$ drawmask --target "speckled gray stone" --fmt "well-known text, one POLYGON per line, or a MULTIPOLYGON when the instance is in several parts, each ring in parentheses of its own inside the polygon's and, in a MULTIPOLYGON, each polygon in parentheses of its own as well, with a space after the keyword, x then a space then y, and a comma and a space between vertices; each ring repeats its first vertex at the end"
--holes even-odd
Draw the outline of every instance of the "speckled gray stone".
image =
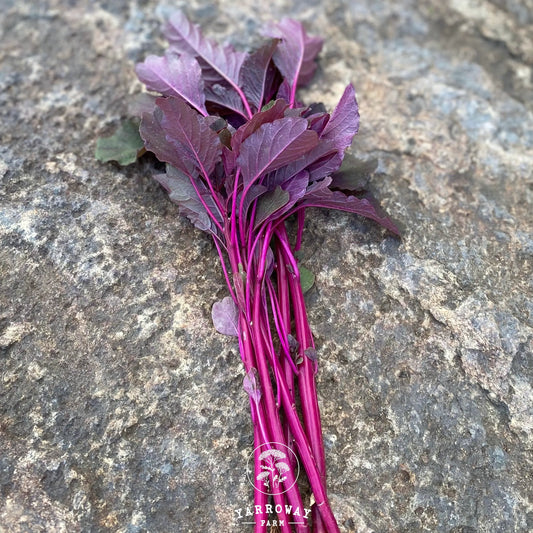
POLYGON ((210 323, 211 304, 226 294, 216 255, 209 240, 180 217, 150 176, 156 162, 148 157, 127 169, 98 163, 93 156, 97 136, 111 133, 127 112, 127 97, 141 90, 133 71, 134 62, 163 49, 158 26, 173 8, 181 7, 211 35, 243 47, 255 44, 261 23, 290 15, 304 21, 310 32, 326 38, 318 75, 301 98, 333 106, 349 80, 355 83, 361 108, 361 130, 351 152, 362 158, 377 158, 379 166, 368 187, 404 230, 401 243, 360 219, 341 213, 316 212, 309 217, 303 251, 305 265, 316 273, 316 284, 307 297, 321 363, 318 378, 332 503, 343 532, 525 533, 533 529, 533 5, 530 0, 372 1, 272 1, 258 14, 257 2, 66 1, 19 2, 0 0, 0 276, 0 533, 45 532, 202 532, 251 531, 234 520, 237 508, 252 504, 252 492, 244 472, 253 439, 236 342, 216 334, 210 323))

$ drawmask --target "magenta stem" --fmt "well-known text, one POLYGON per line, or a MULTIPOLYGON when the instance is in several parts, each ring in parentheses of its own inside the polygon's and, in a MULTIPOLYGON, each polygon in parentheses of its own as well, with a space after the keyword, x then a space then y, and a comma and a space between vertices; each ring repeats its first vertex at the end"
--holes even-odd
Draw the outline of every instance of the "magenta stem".
POLYGON ((303 208, 299 210, 298 209, 297 216, 298 226, 296 243, 295 246, 295 251, 298 251, 300 249, 302 240, 304 226, 305 218, 305 209, 303 208))
MULTIPOLYGON (((222 226, 210 209, 207 205, 200 192, 192 176, 190 174, 189 177, 190 181, 197 195, 199 200, 214 223, 219 230, 223 232, 222 226)), ((220 213, 222 218, 224 218, 222 213, 219 208, 220 213)))
MULTIPOLYGON (((260 462, 259 457, 262 440, 260 436, 260 431, 257 425, 254 423, 254 511, 258 505, 262 513, 254 513, 254 519, 255 523, 254 528, 254 533, 267 533, 267 528, 265 520, 268 520, 268 516, 266 512, 266 505, 268 502, 268 496, 263 492, 259 486, 260 481, 256 480, 260 470, 259 466, 260 462)), ((251 402, 251 410, 254 414, 254 407, 252 399, 251 402)), ((253 415, 252 418, 256 418, 253 415)))
MULTIPOLYGON (((251 329, 254 351, 255 349, 257 368, 261 384, 262 397, 267 415, 267 426, 274 442, 276 442, 287 445, 284 436, 280 421, 278 409, 276 405, 267 363, 269 354, 275 358, 275 354, 269 353, 268 347, 265 354, 265 347, 263 337, 262 328, 263 316, 262 311, 263 309, 261 295, 261 280, 256 280, 255 284, 253 308, 253 315, 251 329)), ((299 492, 295 483, 294 473, 291 468, 287 473, 287 486, 292 487, 287 490, 286 495, 290 505, 303 509, 303 502, 299 492)), ((308 532, 307 525, 298 525, 296 528, 298 532, 308 532)), ((284 379, 280 379, 278 384, 281 390, 283 387, 284 379)))
MULTIPOLYGON (((254 427, 258 428, 260 438, 267 447, 276 442, 286 445, 280 425, 278 412, 273 401, 273 393, 267 366, 262 335, 260 331, 261 319, 260 310, 262 306, 254 305, 253 329, 251 330, 242 311, 239 317, 239 342, 246 373, 253 368, 257 368, 261 383, 261 402, 252 402, 252 418, 254 422, 254 427)), ((287 489, 282 500, 286 497, 290 505, 303 509, 303 504, 296 481, 293 469, 286 472, 287 477, 286 484, 287 489)), ((297 533, 308 533, 309 529, 306 524, 296 526, 297 533)))
POLYGON ((221 265, 226 282, 231 296, 235 303, 237 303, 236 295, 233 290, 227 269, 225 264, 225 260, 222 251, 215 235, 213 235, 213 239, 219 256, 221 265))
MULTIPOLYGON (((324 487, 326 486, 326 470, 320 413, 316 391, 315 374, 315 365, 304 353, 307 348, 314 347, 314 343, 308 322, 303 295, 300 284, 298 270, 293 275, 289 275, 289 285, 291 290, 297 337, 300 343, 300 354, 303 359, 298 378, 303 417, 313 453, 316 459, 321 480, 324 487)), ((325 531, 319 508, 315 505, 313 509, 313 521, 315 533, 321 533, 325 531)), ((284 237, 284 228, 278 233, 284 237)), ((282 253, 287 254, 286 246, 282 253)))
POLYGON ((283 352, 286 356, 283 360, 285 367, 285 362, 288 362, 289 368, 289 374, 285 371, 286 378, 293 374, 298 375, 298 369, 292 359, 290 352, 290 347, 288 341, 288 335, 282 313, 274 291, 273 285, 271 281, 267 279, 267 286, 273 313, 272 313, 275 325, 283 352))

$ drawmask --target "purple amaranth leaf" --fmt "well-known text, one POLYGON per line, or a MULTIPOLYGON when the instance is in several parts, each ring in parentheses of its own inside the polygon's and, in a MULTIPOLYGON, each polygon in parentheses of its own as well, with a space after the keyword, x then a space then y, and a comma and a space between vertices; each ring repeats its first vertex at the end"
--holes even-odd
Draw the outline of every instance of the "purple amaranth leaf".
POLYGON ((337 171, 340 167, 343 161, 344 153, 342 152, 335 152, 335 153, 327 155, 325 157, 318 159, 305 168, 310 172, 310 181, 315 181, 323 178, 337 171))
MULTIPOLYGON (((336 155, 336 150, 332 143, 328 140, 319 140, 318 144, 311 150, 298 159, 280 168, 268 175, 264 180, 271 184, 269 188, 275 184, 280 184, 286 181, 300 172, 314 165, 313 175, 309 178, 313 181, 318 173, 318 165, 323 162, 336 155)), ((341 162, 339 160, 339 167, 341 162)))
POLYGON ((201 116, 187 105, 181 98, 159 98, 156 103, 163 113, 160 124, 166 135, 168 141, 174 146, 178 156, 198 169, 203 177, 207 179, 214 169, 221 156, 221 145, 217 133, 210 128, 211 119, 207 119, 201 116))
MULTIPOLYGON (((214 105, 218 114, 223 115, 228 114, 219 108, 224 108, 238 115, 244 115, 244 108, 242 100, 238 94, 230 87, 226 85, 218 83, 215 83, 205 89, 205 96, 206 100, 214 105)), ((213 111, 213 106, 210 106, 210 110, 213 111)))
POLYGON ((324 104, 320 102, 316 103, 313 103, 308 106, 302 115, 304 117, 310 119, 315 116, 321 115, 325 113, 327 113, 327 111, 324 104))
MULTIPOLYGON (((220 145, 217 134, 209 127, 210 119, 202 117, 179 98, 161 98, 155 101, 158 106, 152 115, 144 114, 139 132, 144 141, 146 149, 152 151, 160 160, 168 163, 183 175, 176 178, 188 187, 188 192, 184 192, 179 200, 174 193, 174 199, 180 206, 180 211, 191 219, 196 226, 206 231, 216 232, 210 223, 217 221, 221 227, 223 223, 215 199, 221 200, 216 192, 212 194, 198 176, 200 172, 206 181, 213 171, 220 156, 220 145), (190 187, 198 189, 196 196, 192 194, 190 187)), ((170 182, 165 183, 160 181, 169 190, 170 182)), ((177 187, 178 183, 174 180, 173 184, 177 187)), ((169 171, 169 178, 173 176, 169 171)))
POLYGON ((275 265, 275 261, 274 254, 271 247, 269 246, 267 250, 266 258, 265 263, 265 279, 269 279, 272 275, 274 270, 275 265))
POLYGON ((291 95, 291 87, 289 83, 286 79, 284 79, 281 84, 278 90, 277 95, 277 99, 282 99, 288 102, 290 101, 291 95))
POLYGON ((297 208, 320 207, 340 210, 355 213, 375 221, 399 236, 399 230, 391 220, 387 216, 380 214, 379 209, 375 206, 366 198, 361 199, 354 196, 349 196, 340 191, 333 191, 324 183, 331 184, 331 178, 329 177, 321 182, 314 183, 315 187, 309 187, 303 199, 297 204, 297 208))
POLYGON ((289 194, 290 199, 282 209, 282 213, 286 212, 301 198, 306 194, 309 181, 309 173, 304 170, 286 180, 280 183, 274 181, 275 174, 268 174, 263 181, 263 183, 270 191, 277 187, 280 187, 289 194))
POLYGON ((266 192, 258 198, 254 227, 254 231, 266 220, 274 213, 282 208, 289 202, 290 194, 279 186, 274 189, 266 192))
POLYGON ((274 54, 274 62, 291 87, 294 95, 295 88, 307 84, 311 79, 316 69, 315 59, 322 47, 323 42, 321 38, 308 36, 303 26, 300 22, 286 18, 276 25, 272 27, 267 31, 267 35, 281 40, 274 54))
POLYGON ((231 297, 227 296, 220 301, 213 304, 212 311, 212 318, 215 329, 222 334, 233 336, 238 336, 239 329, 238 324, 239 318, 238 309, 235 303, 231 297))
POLYGON ((238 85, 240 69, 248 54, 236 51, 230 46, 223 46, 203 36, 198 25, 192 24, 180 10, 172 14, 163 31, 171 46, 180 53, 186 53, 198 58, 201 63, 202 70, 216 72, 219 78, 224 79, 232 85, 238 85))
POLYGON ((144 142, 146 150, 154 153, 159 161, 168 163, 184 172, 187 176, 195 173, 194 167, 190 161, 182 158, 174 143, 170 142, 167 138, 166 133, 161 126, 161 121, 163 118, 163 113, 161 109, 157 107, 152 114, 144 113, 142 119, 139 132, 144 142))
POLYGON ((317 134, 321 135, 330 118, 329 113, 319 113, 309 116, 305 116, 309 121, 309 125, 310 129, 312 129, 317 132, 317 134))
POLYGON ((155 102, 158 96, 145 93, 138 93, 132 97, 132 98, 128 103, 128 114, 137 117, 141 118, 145 113, 152 114, 156 107, 155 102))
POLYGON ((289 334, 288 334, 287 338, 289 346, 290 353, 294 355, 294 354, 298 352, 300 347, 300 343, 298 341, 293 335, 289 334))
POLYGON ((333 143, 336 149, 342 152, 351 145, 354 135, 358 132, 359 124, 359 114, 358 107, 353 86, 350 83, 346 88, 341 99, 332 114, 321 135, 321 139, 328 139, 333 143))
POLYGON ((274 121, 284 116, 284 112, 288 105, 287 101, 281 100, 277 100, 267 110, 255 113, 251 120, 248 121, 236 130, 231 139, 231 150, 223 149, 223 160, 225 169, 228 176, 232 174, 235 169, 237 158, 239 154, 241 143, 258 129, 262 124, 274 121))
POLYGON ((222 217, 218 213, 214 199, 211 193, 200 179, 194 179, 189 177, 179 170, 167 164, 167 172, 162 174, 155 175, 154 179, 159 182, 168 193, 171 200, 179 206, 180 213, 188 218, 198 229, 211 233, 216 233, 216 227, 203 204, 198 197, 198 192, 204 203, 217 218, 218 222, 223 225, 222 217), (191 183, 193 179, 195 186, 191 183))
POLYGON ((243 387, 250 397, 255 403, 259 403, 261 396, 261 392, 259 383, 259 379, 257 370, 253 366, 245 376, 243 382, 243 387))
POLYGON ((256 131, 264 124, 274 122, 274 121, 284 117, 284 112, 288 107, 288 103, 284 100, 278 99, 265 110, 257 113, 247 122, 237 130, 232 139, 232 150, 237 153, 241 143, 256 131))
POLYGON ((353 137, 357 132, 359 123, 358 108, 353 87, 349 85, 344 92, 343 96, 329 119, 327 114, 319 114, 315 117, 311 116, 306 119, 310 121, 310 127, 320 135, 320 140, 316 147, 299 159, 290 163, 276 172, 277 176, 273 180, 280 183, 293 176, 304 169, 308 170, 310 174, 310 181, 319 180, 337 171, 341 166, 346 148, 351 144, 353 137), (313 129, 313 118, 318 121, 313 129))
POLYGON ((377 159, 371 159, 367 161, 360 160, 352 156, 348 155, 344 160, 340 170, 332 175, 332 179, 331 188, 359 192, 365 191, 370 175, 377 169, 378 163, 377 159))
POLYGON ((288 108, 288 103, 283 100, 276 100, 267 110, 256 113, 248 122, 239 127, 232 137, 231 142, 231 150, 223 150, 225 171, 229 176, 234 171, 242 142, 248 138, 252 134, 263 124, 272 122, 284 116, 284 111, 288 108))
POLYGON ((236 155, 231 148, 231 138, 229 147, 224 145, 222 149, 222 161, 224 166, 224 170, 227 177, 225 184, 225 187, 228 194, 230 194, 233 189, 234 184, 234 180, 233 173, 235 169, 236 163, 236 155))
POLYGON ((312 347, 310 347, 304 350, 304 355, 310 359, 311 361, 316 362, 318 359, 318 355, 316 349, 312 347))
MULTIPOLYGON (((180 53, 185 53, 197 58, 201 68, 206 89, 216 84, 222 86, 227 85, 233 88, 224 94, 228 105, 235 105, 233 99, 230 99, 230 93, 235 92, 242 100, 243 94, 239 84, 239 76, 242 65, 248 54, 236 51, 230 46, 223 46, 203 36, 199 27, 191 23, 181 11, 176 11, 170 18, 163 31, 170 44, 172 49, 180 53)), ((222 95, 218 94, 218 105, 222 95)))
POLYGON ((299 117, 286 117, 263 125, 243 142, 240 147, 240 154, 237 161, 241 169, 245 187, 257 180, 267 172, 275 170, 300 157, 314 148, 319 140, 316 132, 307 129, 307 120, 299 117))
POLYGON ((181 56, 169 49, 162 57, 151 55, 147 57, 143 63, 136 64, 136 72, 138 77, 148 90, 158 92, 166 96, 181 97, 205 116, 207 112, 205 105, 204 84, 202 78, 202 72, 197 60, 191 55, 184 53, 181 56))
POLYGON ((307 190, 309 175, 305 170, 280 185, 278 185, 274 188, 269 187, 269 191, 259 198, 254 227, 254 232, 264 221, 273 222, 284 217, 305 194, 307 190))
MULTIPOLYGON (((257 198, 268 191, 267 187, 263 185, 255 184, 257 185, 252 185, 247 193, 243 203, 243 217, 246 218, 248 211, 250 207, 257 198)), ((241 197, 242 193, 237 196, 237 204, 240 205, 241 197)))
POLYGON ((260 110, 264 103, 268 101, 267 98, 272 94, 276 92, 280 81, 276 75, 276 69, 272 62, 272 57, 279 41, 277 39, 273 39, 245 59, 240 72, 240 83, 247 98, 254 105, 257 110, 260 110))

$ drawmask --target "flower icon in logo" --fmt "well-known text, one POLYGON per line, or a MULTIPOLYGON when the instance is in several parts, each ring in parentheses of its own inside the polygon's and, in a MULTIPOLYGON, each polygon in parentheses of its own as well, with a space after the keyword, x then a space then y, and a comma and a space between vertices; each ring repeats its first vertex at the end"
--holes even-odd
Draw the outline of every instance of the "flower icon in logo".
POLYGON ((266 443, 256 448, 253 453, 249 456, 247 472, 250 483, 264 493, 270 495, 281 494, 287 491, 296 483, 299 473, 299 465, 297 457, 291 449, 285 445, 280 443, 266 443), (290 485, 284 484, 287 480, 287 473, 291 470, 290 463, 294 466, 294 479, 290 485), (258 466, 261 471, 255 475, 255 479, 249 475, 254 470, 253 465, 254 457, 257 457, 258 466))
POLYGON ((256 480, 263 481, 263 485, 269 490, 270 488, 270 476, 272 479, 272 488, 277 490, 282 482, 286 480, 286 476, 282 475, 290 470, 290 468, 287 463, 282 461, 282 459, 288 459, 284 452, 274 449, 269 449, 260 454, 259 459, 262 463, 261 466, 262 472, 256 476, 256 480))

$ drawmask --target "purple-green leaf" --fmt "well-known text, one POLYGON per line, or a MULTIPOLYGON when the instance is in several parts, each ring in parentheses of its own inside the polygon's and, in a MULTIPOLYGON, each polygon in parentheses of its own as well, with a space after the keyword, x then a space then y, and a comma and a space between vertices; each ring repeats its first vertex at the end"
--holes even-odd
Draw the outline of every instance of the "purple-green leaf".
POLYGON ((276 219, 288 212, 295 204, 301 198, 305 195, 309 181, 309 173, 304 170, 287 180, 281 183, 274 183, 271 178, 276 174, 269 174, 264 182, 270 191, 277 187, 279 187, 289 195, 289 199, 286 204, 276 211, 276 219))
POLYGON ((258 198, 254 229, 255 230, 274 213, 283 207, 289 202, 290 194, 278 186, 273 190, 267 191, 258 198))
MULTIPOLYGON (((252 185, 246 194, 246 197, 244 198, 242 215, 245 219, 247 216, 248 210, 255 200, 269 190, 263 185, 255 184, 257 185, 252 185)), ((241 195, 238 195, 238 203, 240 206, 241 195)))

